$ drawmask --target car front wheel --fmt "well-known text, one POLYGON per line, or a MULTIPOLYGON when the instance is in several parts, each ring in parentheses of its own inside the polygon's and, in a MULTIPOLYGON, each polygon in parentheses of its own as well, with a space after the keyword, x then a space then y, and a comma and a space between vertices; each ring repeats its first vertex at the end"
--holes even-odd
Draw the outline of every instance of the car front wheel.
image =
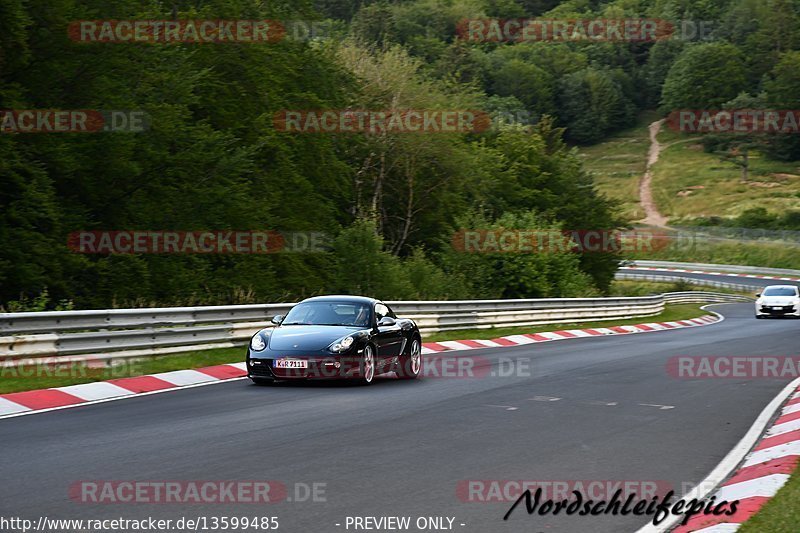
POLYGON ((371 345, 367 345, 364 349, 359 371, 358 383, 362 385, 369 385, 373 381, 375 374, 375 361, 374 350, 371 345))
POLYGON ((410 346, 408 355, 404 355, 399 358, 399 367, 396 372, 398 377, 401 379, 416 379, 419 375, 421 371, 422 361, 421 346, 420 339, 414 338, 410 346))

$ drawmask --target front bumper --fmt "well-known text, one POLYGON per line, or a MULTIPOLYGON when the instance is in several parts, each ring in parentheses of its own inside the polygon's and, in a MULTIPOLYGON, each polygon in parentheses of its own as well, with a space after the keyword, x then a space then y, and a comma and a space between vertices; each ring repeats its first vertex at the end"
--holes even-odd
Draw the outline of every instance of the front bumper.
POLYGON ((353 355, 301 355, 287 354, 282 356, 272 355, 264 355, 257 357, 248 356, 246 363, 247 367, 248 377, 256 379, 276 379, 280 380, 305 379, 344 379, 360 377, 361 358, 353 355), (275 365, 276 359, 286 359, 306 362, 306 368, 280 368, 275 365))
POLYGON ((758 305, 756 308, 756 314, 762 316, 787 316, 800 317, 800 309, 793 305, 772 306, 768 305, 758 305))

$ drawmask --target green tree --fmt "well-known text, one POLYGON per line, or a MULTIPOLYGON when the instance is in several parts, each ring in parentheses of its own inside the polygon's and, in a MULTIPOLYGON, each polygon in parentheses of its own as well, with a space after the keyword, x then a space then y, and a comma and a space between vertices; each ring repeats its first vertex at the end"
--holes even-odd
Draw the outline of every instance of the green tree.
MULTIPOLYGON (((800 51, 791 51, 783 54, 778 62, 772 70, 765 78, 763 84, 766 93, 767 107, 779 110, 795 110, 800 109, 800 51)), ((786 161, 800 159, 800 141, 797 134, 774 133, 767 135, 766 153, 772 158, 786 161)))
POLYGON ((666 111, 681 109, 702 109, 717 108, 747 89, 747 73, 743 55, 736 46, 728 43, 713 42, 688 45, 678 57, 670 69, 663 86, 661 106, 666 111))
POLYGON ((596 142, 611 131, 630 125, 635 117, 635 108, 631 101, 627 99, 622 88, 612 73, 589 67, 589 68, 570 74, 560 80, 558 105, 561 122, 566 126, 566 135, 577 142, 586 144, 596 142))

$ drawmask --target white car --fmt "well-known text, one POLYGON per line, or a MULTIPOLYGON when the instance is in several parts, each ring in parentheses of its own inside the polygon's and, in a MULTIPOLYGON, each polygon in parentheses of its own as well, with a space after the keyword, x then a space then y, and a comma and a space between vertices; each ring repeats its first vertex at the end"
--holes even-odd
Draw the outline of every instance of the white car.
POLYGON ((762 293, 757 294, 757 299, 755 305, 755 314, 756 318, 760 319, 772 316, 788 316, 800 318, 800 294, 797 286, 789 285, 773 285, 765 288, 762 293))

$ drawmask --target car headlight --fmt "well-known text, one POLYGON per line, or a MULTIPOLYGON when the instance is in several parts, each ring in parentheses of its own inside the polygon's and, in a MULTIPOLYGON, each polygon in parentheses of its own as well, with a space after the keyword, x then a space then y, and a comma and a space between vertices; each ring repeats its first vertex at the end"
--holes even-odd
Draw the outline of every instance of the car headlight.
POLYGON ((266 343, 260 333, 256 333, 251 340, 250 345, 251 350, 256 351, 261 351, 266 348, 266 343))
POLYGON ((334 352, 343 352, 350 348, 354 341, 354 336, 347 336, 337 341, 331 345, 330 350, 334 352))

